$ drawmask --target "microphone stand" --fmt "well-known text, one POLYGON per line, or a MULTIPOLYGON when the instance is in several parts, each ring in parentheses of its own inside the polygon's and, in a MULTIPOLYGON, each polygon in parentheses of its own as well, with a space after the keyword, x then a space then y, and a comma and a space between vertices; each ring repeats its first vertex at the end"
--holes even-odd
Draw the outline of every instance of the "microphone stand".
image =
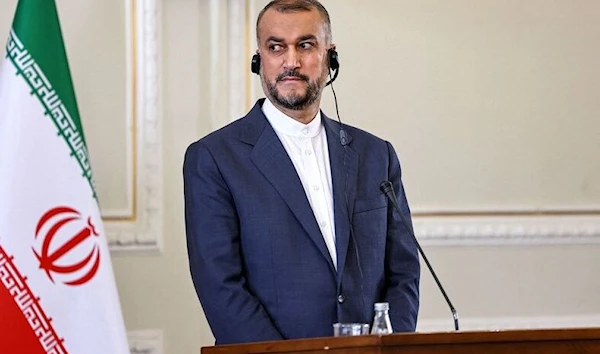
POLYGON ((453 316, 455 330, 459 331, 459 318, 457 312, 447 294, 435 272, 417 240, 413 230, 410 224, 406 219, 401 210, 398 204, 392 183, 386 180, 380 184, 380 190, 384 193, 394 206, 394 208, 399 215, 405 227, 409 232, 418 249, 418 250, 426 264, 436 283, 451 311, 453 316))

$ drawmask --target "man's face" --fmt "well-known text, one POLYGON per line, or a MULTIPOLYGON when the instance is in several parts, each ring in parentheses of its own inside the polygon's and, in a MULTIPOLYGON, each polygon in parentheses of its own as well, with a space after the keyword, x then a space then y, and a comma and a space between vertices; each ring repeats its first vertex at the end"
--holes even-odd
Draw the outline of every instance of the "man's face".
POLYGON ((260 76, 265 95, 275 104, 291 110, 302 110, 314 103, 319 102, 328 72, 327 65, 327 43, 324 23, 320 14, 316 11, 304 11, 284 13, 269 9, 264 14, 259 24, 258 33, 261 62, 260 76))

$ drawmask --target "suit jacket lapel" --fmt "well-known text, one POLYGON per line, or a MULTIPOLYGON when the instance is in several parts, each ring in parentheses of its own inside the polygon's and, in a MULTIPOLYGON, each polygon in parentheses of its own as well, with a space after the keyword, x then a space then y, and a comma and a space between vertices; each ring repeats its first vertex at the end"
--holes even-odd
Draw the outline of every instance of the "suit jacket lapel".
POLYGON ((260 107, 262 102, 259 102, 246 117, 247 125, 242 135, 241 140, 254 145, 250 158, 264 176, 274 187, 323 255, 329 262, 331 270, 335 273, 332 261, 300 180, 292 162, 272 127, 264 116, 260 107))
POLYGON ((339 132, 340 128, 338 123, 324 117, 324 121, 327 134, 333 188, 334 210, 336 237, 338 284, 341 280, 347 255, 350 235, 350 223, 356 194, 356 190, 358 170, 358 154, 351 146, 352 137, 348 134, 348 143, 345 147, 341 145, 339 132))

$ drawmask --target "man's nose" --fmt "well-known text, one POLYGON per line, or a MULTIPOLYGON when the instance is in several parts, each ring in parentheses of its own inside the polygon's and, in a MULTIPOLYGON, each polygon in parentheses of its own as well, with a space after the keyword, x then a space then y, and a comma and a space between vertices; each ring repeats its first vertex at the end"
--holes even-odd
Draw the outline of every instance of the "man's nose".
POLYGON ((294 48, 292 48, 287 51, 285 55, 284 62, 284 70, 295 69, 299 67, 300 67, 300 53, 294 48))

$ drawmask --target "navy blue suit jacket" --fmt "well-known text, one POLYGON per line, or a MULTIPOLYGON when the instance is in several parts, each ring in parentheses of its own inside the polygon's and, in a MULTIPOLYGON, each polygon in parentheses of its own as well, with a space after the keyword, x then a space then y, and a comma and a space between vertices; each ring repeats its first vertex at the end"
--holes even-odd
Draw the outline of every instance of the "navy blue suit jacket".
POLYGON ((333 191, 336 243, 338 264, 336 271, 296 171, 282 144, 261 110, 263 100, 259 100, 248 115, 190 145, 186 153, 184 167, 185 216, 190 269, 194 285, 217 344, 326 336, 333 335, 332 324, 336 322, 353 322, 372 323, 374 302, 390 302, 390 317, 395 331, 415 331, 419 303, 419 284, 420 268, 416 248, 409 234, 379 188, 381 181, 391 180, 404 213, 410 221, 410 213, 401 180, 400 164, 391 144, 359 129, 344 125, 349 142, 345 147, 340 144, 340 128, 337 122, 323 116, 329 151, 333 191))

